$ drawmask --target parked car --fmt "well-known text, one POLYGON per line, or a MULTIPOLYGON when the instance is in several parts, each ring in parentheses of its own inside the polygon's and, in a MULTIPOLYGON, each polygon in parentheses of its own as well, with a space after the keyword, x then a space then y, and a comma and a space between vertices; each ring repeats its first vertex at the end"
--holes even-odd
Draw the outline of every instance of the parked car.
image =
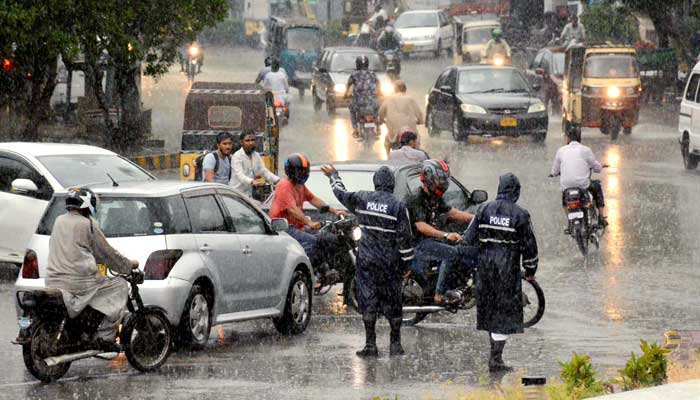
POLYGON ((451 55, 454 36, 454 29, 447 14, 441 10, 417 10, 415 11, 407 11, 401 14, 396 20, 395 25, 397 32, 401 35, 404 55, 421 52, 433 52, 438 58, 443 50, 447 50, 451 55))
POLYGON ((553 47, 539 50, 534 59, 528 68, 527 73, 528 78, 531 84, 536 84, 540 86, 538 93, 539 97, 552 113, 561 113, 561 91, 563 79, 565 63, 565 48, 553 47))
POLYGON ((700 85, 700 62, 695 66, 687 81, 680 108, 678 131, 679 129, 681 150, 685 168, 689 170, 696 169, 700 160, 700 96, 698 96, 698 88, 700 85))
POLYGON ((83 184, 115 181, 119 184, 129 181, 152 180, 156 178, 131 161, 113 152, 93 146, 49 143, 0 143, 0 231, 13 234, 3 234, 0 238, 0 262, 21 264, 23 259, 27 243, 35 230, 48 202, 56 191, 83 184))
MULTIPOLYGON (((226 185, 184 181, 127 182, 118 186, 104 185, 89 186, 99 198, 95 219, 104 232, 110 244, 129 258, 138 260, 145 274, 145 282, 139 286, 145 304, 159 306, 165 310, 169 321, 178 329, 178 342, 194 348, 201 348, 208 342, 211 326, 231 322, 272 317, 277 330, 284 333, 298 334, 305 330, 310 320, 313 281, 310 263, 302 247, 284 231, 289 227, 284 219, 270 219, 248 199, 226 185)), ((29 244, 27 252, 35 252, 38 266, 27 257, 15 286, 16 290, 29 290, 45 286, 49 241, 55 219, 65 212, 65 192, 58 192, 53 198, 29 244)))
POLYGON ((381 84, 380 88, 382 96, 391 96, 394 92, 394 86, 386 71, 386 67, 380 54, 373 49, 356 47, 330 47, 324 49, 314 69, 311 86, 314 108, 316 112, 320 110, 324 101, 329 115, 333 115, 337 109, 349 107, 352 98, 344 98, 347 82, 352 72, 356 70, 355 61, 358 56, 367 56, 369 60, 369 70, 375 72, 381 84))
POLYGON ((444 70, 428 94, 426 116, 426 125, 431 136, 439 135, 442 130, 450 130, 455 140, 466 140, 470 135, 489 136, 517 136, 526 135, 531 136, 537 141, 544 141, 547 133, 548 119, 545 105, 537 96, 538 87, 529 84, 524 74, 517 68, 506 66, 493 66, 484 64, 465 66, 452 66, 444 70))

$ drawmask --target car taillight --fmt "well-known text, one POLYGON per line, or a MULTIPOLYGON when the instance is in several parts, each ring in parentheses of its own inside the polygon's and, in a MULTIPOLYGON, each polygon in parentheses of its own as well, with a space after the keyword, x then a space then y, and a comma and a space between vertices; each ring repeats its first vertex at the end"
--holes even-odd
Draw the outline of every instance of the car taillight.
POLYGON ((581 204, 582 203, 578 200, 574 201, 571 201, 567 202, 567 207, 570 209, 576 209, 580 208, 581 204))
POLYGON ((161 250, 152 253, 149 257, 144 268, 145 279, 154 280, 161 280, 167 278, 170 272, 183 253, 182 250, 161 250))
POLYGON ((274 100, 273 105, 278 108, 282 106, 282 104, 280 100, 274 100))
POLYGON ((37 257, 36 253, 32 250, 28 249, 25 254, 22 267, 22 279, 39 279, 39 270, 37 257))
POLYGON ((365 117, 366 121, 371 122, 375 121, 374 120, 374 116, 370 115, 369 115, 365 117))

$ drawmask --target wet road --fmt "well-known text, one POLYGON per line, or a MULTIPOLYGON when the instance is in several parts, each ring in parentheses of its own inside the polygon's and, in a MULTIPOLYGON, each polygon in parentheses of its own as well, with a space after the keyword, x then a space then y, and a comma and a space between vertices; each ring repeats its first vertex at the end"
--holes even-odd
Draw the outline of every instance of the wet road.
MULTIPOLYGON (((523 185, 520 203, 530 211, 540 247, 539 281, 547 297, 547 310, 540 324, 509 341, 504 358, 523 374, 557 375, 559 369, 556 361, 570 358, 572 351, 589 354, 602 372, 620 369, 631 351, 638 351, 638 339, 659 340, 665 329, 696 329, 700 306, 698 238, 700 234, 700 173, 683 171, 674 127, 658 125, 658 116, 647 113, 632 135, 613 144, 596 130, 584 131, 584 142, 591 147, 600 160, 613 166, 600 175, 607 196, 609 227, 599 251, 582 258, 571 238, 564 236, 558 181, 546 178, 556 149, 563 144, 560 124, 552 121, 545 145, 509 139, 455 143, 447 132, 435 139, 422 135, 423 146, 433 157, 449 157, 453 173, 469 188, 482 188, 494 198, 499 174, 516 172, 523 185)), ((124 360, 110 362, 86 361, 75 363, 64 381, 50 386, 36 384, 24 369, 19 348, 8 343, 17 334, 10 282, 0 284, 0 398, 105 398, 127 393, 133 398, 264 398, 268 399, 367 398, 378 395, 405 398, 444 397, 446 393, 464 392, 466 387, 488 382, 486 368, 488 341, 486 333, 476 331, 474 313, 432 316, 416 328, 404 328, 405 357, 388 358, 388 325, 382 324, 379 329, 381 358, 375 361, 362 361, 353 355, 363 342, 360 317, 343 309, 339 298, 330 294, 316 300, 312 322, 307 332, 299 337, 280 337, 268 321, 230 325, 214 330, 208 350, 193 354, 182 352, 174 354, 160 374, 137 375, 124 360)), ((350 137, 347 111, 340 111, 334 120, 322 112, 314 114, 309 96, 300 101, 295 93, 290 125, 282 129, 282 155, 303 150, 313 162, 381 159, 381 141, 368 151, 350 137)), ((173 71, 154 86, 147 78, 144 83, 145 104, 154 109, 154 129, 172 148, 178 145, 187 79, 173 71)), ((263 55, 253 52, 210 51, 200 80, 252 80, 263 55)), ((411 59, 403 65, 410 94, 423 104, 426 91, 449 60, 411 59)))

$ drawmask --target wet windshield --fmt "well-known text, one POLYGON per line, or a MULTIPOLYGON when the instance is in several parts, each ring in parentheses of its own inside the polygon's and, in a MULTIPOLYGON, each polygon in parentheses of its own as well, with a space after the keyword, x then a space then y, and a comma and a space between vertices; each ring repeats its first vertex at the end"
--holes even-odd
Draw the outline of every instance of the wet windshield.
POLYGON ((464 70, 459 73, 458 93, 465 94, 477 93, 522 92, 529 92, 529 86, 521 73, 514 69, 487 68, 482 69, 464 70))
POLYGON ((116 155, 59 155, 55 156, 46 156, 38 157, 38 160, 44 165, 63 187, 71 187, 82 184, 110 182, 109 175, 117 182, 135 181, 152 179, 148 174, 132 163, 116 155))
POLYGON ((384 66, 378 54, 374 53, 338 53, 333 56, 331 64, 331 71, 339 72, 342 71, 354 71, 356 68, 356 58, 363 55, 368 57, 369 63, 369 69, 373 71, 384 71, 384 66))
POLYGON ((289 50, 302 51, 320 51, 321 47, 321 37, 319 29, 309 28, 291 28, 287 30, 287 47, 289 50))
POLYGON ((481 28, 471 29, 464 31, 463 36, 463 44, 475 45, 482 44, 486 44, 491 38, 491 33, 493 26, 488 28, 481 28))
POLYGON ((405 13, 400 15, 396 21, 395 26, 398 29, 416 28, 425 27, 438 27, 438 18, 436 13, 405 13))
POLYGON ((592 54, 587 57, 584 69, 584 77, 589 78, 634 78, 638 77, 638 68, 636 58, 630 55, 622 54, 617 55, 609 54, 592 54))
POLYGON ((553 59, 554 63, 553 68, 553 74, 558 75, 562 75, 564 74, 565 66, 565 53, 553 53, 553 59))

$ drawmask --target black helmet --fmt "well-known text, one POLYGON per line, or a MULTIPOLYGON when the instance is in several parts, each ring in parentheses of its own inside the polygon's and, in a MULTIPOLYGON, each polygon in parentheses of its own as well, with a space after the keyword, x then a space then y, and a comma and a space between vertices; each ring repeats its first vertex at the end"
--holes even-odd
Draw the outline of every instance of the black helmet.
POLYGON ((264 65, 267 67, 270 67, 271 65, 272 60, 272 56, 267 56, 264 61, 264 65))
POLYGON ((431 159, 424 161, 423 160, 420 178, 421 182, 423 183, 430 193, 441 198, 448 188, 449 184, 450 173, 448 165, 444 161, 431 159))
POLYGON ((67 210, 81 210, 88 209, 92 215, 96 215, 97 197, 90 189, 82 188, 74 188, 69 190, 65 202, 67 210))
POLYGON ((581 132, 580 128, 571 128, 567 130, 566 134, 567 138, 571 141, 575 141, 581 143, 581 132))
POLYGON ((274 57, 272 57, 271 62, 271 68, 273 72, 277 72, 280 68, 280 61, 278 58, 274 57))
POLYGON ((397 141, 400 146, 408 145, 412 140, 416 140, 418 139, 417 134, 411 129, 406 127, 401 129, 397 137, 397 141))
POLYGON ((369 61, 368 57, 363 55, 364 56, 358 56, 356 59, 356 69, 359 70, 367 69, 369 66, 369 61))
POLYGON ((306 156, 300 153, 295 153, 290 155, 285 162, 284 167, 285 173, 290 180, 294 183, 304 184, 308 180, 310 168, 310 164, 306 156))

